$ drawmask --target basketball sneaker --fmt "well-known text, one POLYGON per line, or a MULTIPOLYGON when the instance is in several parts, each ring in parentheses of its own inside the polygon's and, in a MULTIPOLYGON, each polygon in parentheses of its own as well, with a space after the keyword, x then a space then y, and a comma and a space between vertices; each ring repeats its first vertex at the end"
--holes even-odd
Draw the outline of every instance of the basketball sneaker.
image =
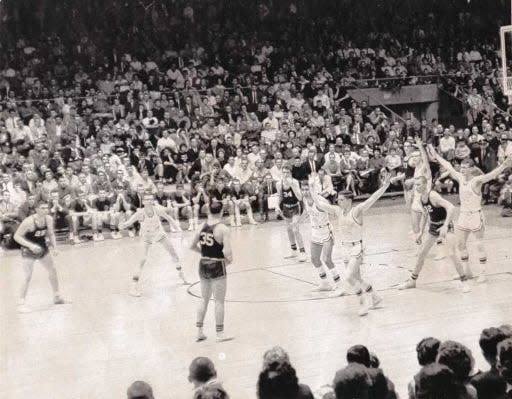
POLYGON ((471 289, 468 283, 467 282, 463 282, 459 280, 459 288, 462 293, 467 293, 471 292, 471 289))
POLYGON ((299 251, 299 262, 306 262, 307 258, 307 256, 305 252, 299 251))
POLYGON ((31 310, 29 306, 27 306, 24 299, 19 299, 17 306, 17 311, 20 313, 27 313, 31 310))
POLYGON ((365 316, 368 314, 369 310, 369 305, 365 294, 362 294, 360 300, 360 306, 358 311, 358 315, 361 317, 365 316))
POLYGON ((184 274, 182 270, 179 271, 179 276, 183 282, 184 285, 190 285, 190 284, 186 279, 184 274))
POLYGON ((333 287, 326 279, 322 279, 320 283, 313 291, 318 292, 320 292, 333 291, 333 287))
POLYGON ((370 308, 373 309, 377 309, 379 305, 382 301, 382 298, 379 296, 374 292, 372 292, 372 295, 371 300, 372 300, 370 308))
POLYGON ((411 289, 416 288, 416 281, 412 279, 408 279, 408 280, 398 286, 399 291, 400 290, 411 289))
POLYGON ((290 254, 286 256, 285 255, 285 259, 289 259, 296 258, 297 256, 297 250, 291 250, 290 254))
POLYGON ((139 287, 138 283, 134 282, 132 284, 131 290, 130 288, 129 295, 130 295, 134 297, 140 297, 142 294, 139 287))
POLYGON ((477 283, 483 283, 487 281, 487 279, 486 275, 482 272, 477 278, 477 283))
POLYGON ((58 295, 54 297, 54 301, 53 301, 55 305, 69 304, 71 302, 68 302, 61 297, 61 296, 58 295))
POLYGON ((200 342, 206 340, 207 338, 205 334, 203 332, 201 328, 198 332, 196 339, 196 342, 200 342))
POLYGON ((218 332, 216 337, 216 341, 219 342, 224 342, 233 340, 234 338, 233 336, 229 336, 227 335, 223 332, 218 332))

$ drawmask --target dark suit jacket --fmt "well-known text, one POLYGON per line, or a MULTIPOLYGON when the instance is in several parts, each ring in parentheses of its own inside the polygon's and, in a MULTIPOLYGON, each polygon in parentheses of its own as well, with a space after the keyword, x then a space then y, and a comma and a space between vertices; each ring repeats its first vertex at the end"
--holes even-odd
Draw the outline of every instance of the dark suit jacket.
MULTIPOLYGON (((311 162, 308 158, 303 164, 303 167, 305 171, 305 173, 309 176, 313 171, 312 164, 311 166, 311 162)), ((315 171, 316 172, 321 169, 322 165, 322 163, 318 161, 313 161, 314 165, 315 171)))

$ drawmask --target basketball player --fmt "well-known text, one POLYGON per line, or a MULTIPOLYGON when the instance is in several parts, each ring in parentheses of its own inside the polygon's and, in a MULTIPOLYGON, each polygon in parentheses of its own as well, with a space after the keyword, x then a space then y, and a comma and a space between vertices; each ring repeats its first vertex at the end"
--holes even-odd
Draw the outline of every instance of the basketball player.
POLYGON ((464 159, 461 163, 459 173, 455 170, 451 163, 443 158, 430 146, 432 154, 442 167, 448 171, 453 179, 459 183, 460 212, 455 231, 457 240, 457 244, 461 259, 464 265, 464 271, 468 278, 472 278, 472 273, 469 264, 469 255, 467 247, 467 243, 469 236, 473 233, 477 241, 477 247, 481 268, 477 282, 484 282, 486 278, 485 274, 487 261, 487 256, 483 242, 485 230, 484 218, 482 208, 482 185, 495 179, 508 168, 512 166, 512 157, 509 156, 502 164, 487 174, 475 175, 474 170, 474 162, 470 159, 464 159))
POLYGON ((422 244, 418 257, 415 268, 409 279, 398 287, 399 290, 414 288, 416 287, 416 282, 425 262, 426 257, 434 244, 436 243, 439 237, 445 239, 450 249, 449 256, 453 262, 458 272, 461 283, 462 292, 468 292, 471 290, 466 282, 467 278, 461 263, 457 260, 455 246, 452 240, 446 239, 454 214, 454 206, 449 202, 442 198, 440 194, 432 190, 425 176, 420 176, 415 179, 415 189, 423 207, 429 218, 429 225, 427 237, 423 239, 423 233, 426 222, 420 226, 420 232, 417 237, 417 242, 422 244))
POLYGON ((299 249, 299 262, 306 262, 306 255, 302 236, 299 229, 299 222, 301 211, 301 206, 302 196, 298 180, 292 179, 291 170, 288 166, 284 166, 282 170, 283 179, 277 184, 277 188, 280 200, 280 206, 282 213, 287 225, 287 231, 291 248, 291 254, 285 258, 293 258, 297 257, 297 246, 299 249))
POLYGON ((310 175, 309 185, 302 185, 302 192, 304 199, 304 203, 305 211, 302 215, 301 220, 309 216, 311 227, 311 244, 310 248, 311 256, 311 262, 317 270, 321 281, 317 291, 331 291, 338 288, 337 285, 340 280, 336 267, 332 259, 332 254, 334 243, 332 228, 328 213, 318 208, 311 193, 314 189, 314 177, 310 175), (331 272, 334 283, 334 288, 327 279, 327 275, 323 266, 322 260, 331 272))
POLYGON ((173 216, 176 221, 180 221, 180 216, 187 218, 189 222, 189 226, 188 231, 194 230, 194 215, 192 210, 192 206, 190 198, 184 190, 184 185, 181 183, 176 183, 176 190, 170 194, 170 199, 172 206, 173 216))
POLYGON ((415 237, 420 233, 420 227, 425 225, 427 216, 425 213, 420 200, 421 195, 415 190, 415 179, 420 176, 424 176, 427 180, 427 189, 429 193, 432 185, 432 176, 428 157, 424 148, 421 138, 416 137, 416 145, 419 151, 414 151, 409 158, 409 166, 414 169, 412 178, 405 181, 405 186, 404 195, 406 195, 406 200, 407 202, 407 197, 406 193, 408 193, 411 212, 411 216, 412 230, 415 237))
POLYGON ((385 172, 383 176, 383 182, 381 187, 362 203, 353 208, 353 194, 350 190, 338 192, 338 206, 331 205, 324 199, 320 197, 313 191, 311 192, 318 208, 330 214, 335 215, 338 219, 340 230, 341 244, 344 248, 345 256, 348 257, 347 272, 347 282, 356 289, 356 293, 360 299, 360 304, 359 315, 362 316, 368 314, 369 308, 376 308, 381 301, 369 283, 362 280, 360 268, 363 260, 363 214, 370 209, 373 204, 382 196, 389 186, 391 182, 391 176, 389 172, 385 172), (368 294, 371 298, 366 298, 368 294))
POLYGON ((22 246, 23 266, 25 277, 20 294, 18 311, 22 312, 26 312, 30 309, 25 305, 25 300, 32 275, 35 261, 39 260, 43 266, 47 269, 54 297, 53 300, 54 304, 58 305, 66 303, 59 293, 59 285, 57 273, 54 264, 52 256, 56 256, 56 239, 54 229, 53 219, 49 214, 49 205, 44 202, 40 202, 36 207, 36 213, 24 219, 14 235, 14 239, 18 244, 22 246), (49 248, 47 243, 47 239, 49 240, 53 249, 53 254, 49 256, 49 248))
POLYGON ((184 284, 189 284, 186 280, 181 267, 180 260, 161 223, 161 218, 166 219, 173 230, 181 231, 179 224, 172 217, 168 215, 165 208, 157 204, 153 193, 147 192, 143 198, 143 208, 139 208, 126 222, 120 223, 119 228, 124 229, 132 225, 136 222, 140 222, 140 230, 145 246, 143 259, 140 263, 137 271, 132 278, 132 287, 129 293, 133 296, 140 297, 141 293, 139 286, 140 275, 147 260, 149 251, 152 246, 159 243, 170 255, 177 264, 176 268, 184 284))
POLYGON ((227 284, 226 266, 232 262, 232 252, 230 238, 230 232, 226 225, 222 224, 222 213, 223 207, 221 202, 212 202, 209 206, 208 219, 202 226, 192 242, 191 249, 201 254, 201 258, 199 262, 199 272, 202 300, 198 309, 196 325, 198 329, 197 342, 207 339, 203 331, 203 325, 210 299, 213 293, 215 303, 215 313, 217 341, 220 342, 234 339, 224 334, 224 320, 225 300, 227 284))

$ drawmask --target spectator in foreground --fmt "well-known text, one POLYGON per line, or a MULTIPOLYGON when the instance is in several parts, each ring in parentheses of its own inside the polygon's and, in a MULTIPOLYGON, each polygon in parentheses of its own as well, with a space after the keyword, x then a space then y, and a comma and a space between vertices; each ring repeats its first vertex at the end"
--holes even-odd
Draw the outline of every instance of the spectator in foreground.
POLYGON ((213 363, 209 358, 205 357, 196 357, 191 363, 189 367, 189 375, 188 380, 193 384, 195 389, 197 389, 205 385, 218 385, 219 383, 217 379, 217 372, 213 363))
POLYGON ((263 369, 259 376, 257 390, 258 399, 314 399, 313 395, 308 385, 300 384, 296 375, 296 371, 292 366, 288 354, 280 347, 275 347, 264 353, 263 369))
POLYGON ((506 393, 501 399, 508 399, 512 398, 512 338, 507 338, 507 339, 499 343, 497 348, 498 358, 498 364, 497 366, 500 372, 500 374, 505 380, 507 384, 506 393))
POLYGON ((127 399, 154 399, 152 387, 147 383, 143 381, 134 381, 130 386, 127 391, 127 399))
POLYGON ((497 347, 500 342, 511 337, 502 328, 489 328, 483 330, 480 337, 479 344, 485 359, 490 364, 490 370, 483 372, 481 371, 472 377, 471 384, 476 388, 479 398, 484 398, 489 399, 500 398, 505 394, 507 385, 505 381, 500 375, 497 365, 497 347))
POLYGON ((459 395, 453 371, 449 367, 436 363, 432 363, 423 367, 418 374, 418 379, 415 388, 414 394, 409 396, 410 399, 462 399, 467 397, 459 395))
POLYGON ((336 399, 345 399, 349 398, 354 399, 369 399, 371 385, 373 384, 367 368, 361 364, 355 363, 351 363, 346 367, 338 371, 335 376, 333 383, 336 399))
MULTIPOLYGON (((435 362, 437 357, 440 344, 439 339, 428 337, 421 340, 417 345, 416 349, 418 362, 420 366, 426 366, 435 362)), ((421 369, 420 372, 414 376, 413 381, 409 382, 408 387, 409 397, 414 399, 415 395, 415 390, 418 385, 421 372, 421 369)))
POLYGON ((193 399, 229 399, 229 396, 225 390, 221 386, 209 385, 204 385, 199 388, 195 391, 193 399))
POLYGON ((454 341, 445 341, 440 345, 437 360, 439 364, 447 366, 453 371, 458 397, 466 399, 477 399, 477 391, 469 382, 469 376, 473 368, 474 362, 471 352, 466 346, 454 341))

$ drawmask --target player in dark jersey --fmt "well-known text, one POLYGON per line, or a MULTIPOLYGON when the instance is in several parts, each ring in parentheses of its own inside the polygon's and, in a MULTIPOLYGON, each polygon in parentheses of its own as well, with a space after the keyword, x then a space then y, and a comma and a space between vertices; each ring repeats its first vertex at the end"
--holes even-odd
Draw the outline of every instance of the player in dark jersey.
POLYGON ((80 190, 78 192, 78 197, 72 201, 70 209, 71 218, 72 226, 72 233, 73 235, 72 242, 76 244, 80 243, 81 241, 79 237, 79 226, 92 226, 93 220, 92 222, 93 214, 89 202, 84 191, 80 190))
POLYGON ((249 182, 242 186, 239 179, 234 179, 232 183, 229 199, 230 221, 231 226, 235 226, 240 227, 242 224, 240 211, 246 209, 249 224, 256 225, 257 223, 254 219, 251 202, 256 200, 256 196, 253 196, 251 192, 250 193, 249 182))
POLYGON ((92 201, 92 208, 94 209, 95 215, 93 219, 93 237, 94 241, 103 241, 104 237, 102 233, 102 229, 105 224, 113 228, 112 203, 111 199, 108 198, 105 190, 101 189, 98 192, 98 197, 92 201))
POLYGON ((221 222, 222 218, 222 204, 218 202, 212 202, 209 206, 208 220, 203 225, 195 237, 192 244, 191 249, 201 254, 201 258, 199 264, 199 273, 202 297, 198 312, 197 324, 198 330, 197 341, 202 341, 206 339, 203 329, 203 325, 210 299, 213 293, 215 304, 215 312, 217 339, 218 342, 234 339, 224 334, 224 309, 227 284, 226 273, 226 266, 232 262, 232 254, 229 229, 221 222))
POLYGON ((424 238, 425 222, 420 226, 420 233, 417 237, 418 243, 422 244, 418 257, 415 268, 409 279, 398 287, 400 289, 408 289, 416 287, 416 282, 423 267, 426 257, 433 246, 440 237, 444 238, 449 249, 449 256, 455 266, 460 278, 462 292, 469 292, 469 287, 466 281, 467 277, 464 273, 464 269, 456 254, 455 242, 447 237, 453 219, 454 211, 454 206, 449 202, 441 197, 439 193, 432 191, 425 176, 420 176, 415 178, 415 188, 425 212, 428 216, 429 223, 428 230, 428 234, 424 238))
POLYGON ((291 169, 286 165, 282 170, 283 179, 277 186, 280 199, 280 207, 287 224, 287 231, 291 248, 291 254, 285 258, 293 258, 297 257, 297 246, 299 250, 299 262, 306 262, 306 256, 303 239, 299 229, 299 221, 301 213, 301 206, 302 196, 298 180, 292 179, 291 169))
POLYGON ((46 240, 49 239, 53 248, 53 256, 55 256, 56 242, 53 220, 49 213, 49 207, 47 203, 42 202, 37 205, 35 214, 28 217, 22 221, 15 234, 14 239, 18 244, 22 246, 23 266, 25 274, 25 278, 21 289, 19 301, 19 312, 25 312, 29 310, 25 304, 25 300, 32 275, 35 261, 39 259, 41 263, 47 270, 49 275, 49 279, 54 295, 54 304, 62 304, 66 303, 60 295, 58 278, 52 256, 48 256, 49 248, 46 240))
POLYGON ((192 201, 193 217, 193 224, 194 230, 198 227, 200 214, 203 213, 208 214, 208 205, 210 201, 205 187, 201 181, 193 181, 191 184, 190 196, 192 201))
MULTIPOLYGON (((222 204, 223 208, 221 214, 223 215, 228 209, 228 200, 230 196, 230 189, 226 186, 226 182, 223 177, 219 177, 215 183, 215 185, 211 187, 208 191, 208 196, 211 202, 212 203, 217 202, 222 204)), ((233 217, 231 210, 230 211, 230 217, 233 217)))
POLYGON ((180 220, 180 216, 187 218, 189 222, 189 226, 188 230, 191 231, 194 229, 194 220, 190 196, 185 192, 183 183, 177 183, 175 192, 170 193, 169 200, 171 203, 172 211, 172 215, 175 220, 178 221, 180 220))

